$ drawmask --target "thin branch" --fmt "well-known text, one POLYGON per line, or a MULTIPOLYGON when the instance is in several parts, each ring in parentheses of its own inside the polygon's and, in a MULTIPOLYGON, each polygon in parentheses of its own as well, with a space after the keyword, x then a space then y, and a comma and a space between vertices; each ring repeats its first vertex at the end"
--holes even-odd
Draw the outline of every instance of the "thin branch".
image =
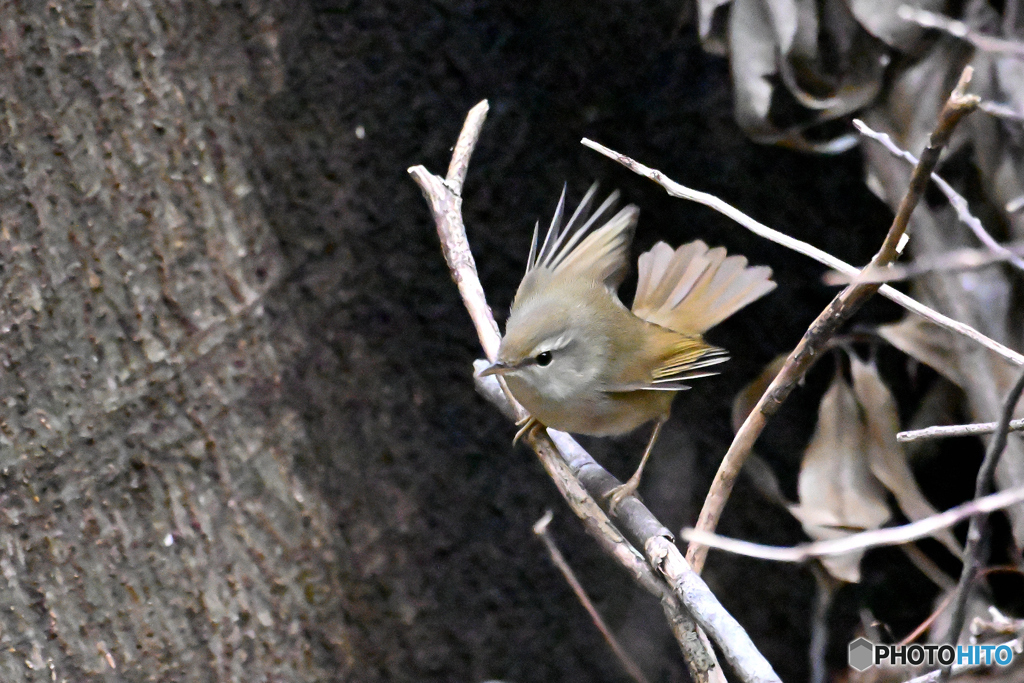
POLYGON ((781 680, 754 645, 740 624, 724 609, 704 582, 685 559, 674 543, 666 536, 653 536, 644 544, 645 553, 652 565, 656 566, 675 592, 697 620, 703 630, 712 637, 739 676, 745 681, 769 682, 781 680))
POLYGON ((463 186, 468 169, 469 161, 478 140, 489 109, 488 100, 482 100, 468 112, 464 125, 456 144, 445 180, 446 185, 454 196, 461 197, 463 186))
POLYGON ((795 563, 801 563, 817 557, 836 555, 878 547, 903 544, 930 536, 937 531, 951 527, 967 518, 996 511, 1024 501, 1024 485, 966 502, 942 512, 905 525, 860 532, 843 538, 809 543, 791 547, 769 546, 731 538, 691 528, 683 529, 680 533, 682 539, 734 554, 771 561, 795 563))
MULTIPOLYGON (((828 338, 873 295, 887 286, 878 284, 855 282, 841 291, 811 325, 738 431, 724 458, 708 493, 696 527, 707 532, 715 529, 741 469, 755 442, 770 418, 779 408, 802 377, 828 338)), ((865 270, 883 268, 894 261, 902 247, 911 214, 924 193, 929 179, 958 122, 977 107, 978 97, 964 94, 973 72, 967 66, 957 86, 940 112, 937 125, 913 173, 906 193, 901 201, 889 230, 879 250, 865 270)), ((673 183, 670 187, 661 173, 645 167, 643 173, 661 184, 671 194, 697 200, 696 193, 673 183)), ((750 228, 747 217, 718 199, 698 192, 702 201, 736 219, 738 214, 746 219, 741 223, 750 228)), ((698 573, 703 567, 708 548, 691 543, 686 557, 698 573)), ((639 164, 603 148, 598 150, 611 156, 636 171, 639 164)), ((782 235, 758 223, 760 235, 769 232, 777 236, 782 235)), ((1024 356, 1016 354, 1019 364, 1024 364, 1024 356)), ((853 268, 844 263, 841 270, 853 268)))
POLYGON ((931 614, 909 634, 900 641, 898 645, 904 646, 913 642, 927 631, 938 617, 948 608, 954 596, 954 592, 949 592, 931 614))
POLYGON ((467 123, 459 137, 449 170, 449 177, 443 180, 420 165, 411 167, 408 171, 420 186, 431 207, 446 260, 466 307, 475 326, 486 356, 492 360, 496 359, 500 337, 497 324, 489 307, 478 277, 474 259, 468 243, 461 213, 462 199, 460 193, 469 158, 474 148, 489 106, 484 99, 472 109, 467 117, 467 123))
MULTIPOLYGON (((619 482, 599 466, 568 434, 535 428, 523 439, 532 447, 564 498, 604 550, 630 572, 638 584, 658 596, 695 681, 725 681, 705 638, 694 623, 694 619, 714 640, 743 682, 768 683, 780 681, 766 659, 760 654, 742 627, 728 614, 708 588, 690 568, 670 539, 672 534, 634 497, 619 505, 614 524, 595 499, 594 492, 599 488, 598 496, 619 482), (644 562, 635 547, 619 532, 620 528, 645 550, 650 566, 644 562), (658 571, 670 584, 663 582, 652 569, 658 571), (684 612, 683 606, 690 610, 692 617, 684 612)), ((501 339, 477 275, 461 215, 461 197, 453 194, 450 183, 435 176, 420 165, 409 169, 430 204, 448 266, 475 326, 482 346, 490 359, 495 357, 501 339)), ((493 377, 476 378, 478 390, 507 413, 520 418, 526 413, 504 386, 493 377)), ((465 165, 482 121, 468 123, 455 150, 467 154, 465 164, 452 164, 454 181, 464 176, 465 165)))
MULTIPOLYGON (((763 675, 771 672, 742 628, 724 609, 707 587, 686 563, 679 550, 671 541, 671 533, 633 496, 622 501, 616 510, 614 525, 595 500, 607 501, 607 494, 620 482, 604 469, 569 434, 551 429, 533 431, 524 438, 535 450, 564 497, 588 529, 617 560, 630 571, 642 586, 660 598, 673 631, 685 654, 692 673, 701 671, 702 680, 724 680, 700 629, 696 629, 693 618, 709 633, 745 681, 773 681, 779 679, 763 675), (619 528, 638 546, 644 547, 648 562, 644 562, 630 541, 620 535, 619 528), (671 587, 652 572, 655 566, 670 583, 671 587), (684 605, 694 617, 689 616, 680 605, 684 605), (675 605, 675 616, 668 611, 675 605), (650 539, 662 539, 652 544, 650 539), (664 556, 671 559, 663 564, 664 556)), ((476 390, 511 418, 513 414, 506 396, 493 376, 482 377, 476 375, 476 390)), ((486 367, 487 361, 480 360, 474 365, 478 372, 486 367)))
MULTIPOLYGON (((910 679, 904 683, 938 683, 943 670, 939 669, 910 679)), ((971 664, 965 663, 952 666, 951 675, 958 676, 971 671, 983 668, 987 668, 990 665, 981 663, 971 664)), ((1010 647, 1015 653, 1020 654, 1024 651, 1024 638, 1017 638, 995 646, 999 647, 1004 645, 1010 647)))
MULTIPOLYGON (((977 515, 971 519, 964 550, 964 558, 962 571, 953 604, 949 625, 944 642, 954 644, 958 641, 966 616, 968 598, 972 584, 983 562, 981 548, 988 543, 988 515, 977 515)), ((995 435, 990 441, 976 480, 975 500, 980 499, 994 489, 994 476, 996 467, 1006 445, 1008 436, 1008 426, 1024 389, 1024 372, 1021 375, 1007 396, 995 435)), ((949 678, 951 667, 945 667, 940 675, 940 682, 949 678)))
POLYGON ((962 21, 916 7, 902 5, 898 10, 898 17, 926 28, 937 29, 955 37, 968 42, 981 51, 1006 55, 1020 59, 1024 59, 1024 44, 1019 42, 979 33, 962 21))
MULTIPOLYGON (((591 140, 584 138, 582 144, 621 164, 639 175, 646 177, 663 187, 670 196, 689 200, 706 206, 728 217, 755 234, 817 261, 846 275, 857 276, 861 271, 855 267, 812 245, 784 234, 761 223, 715 196, 689 188, 673 181, 660 172, 591 140)), ((970 326, 953 319, 925 305, 888 285, 882 285, 877 292, 905 309, 957 334, 968 338, 1003 357, 1015 365, 1024 366, 1024 355, 986 336, 970 326)))
MULTIPOLYGON (((976 423, 959 425, 937 426, 901 432, 897 434, 897 442, 911 442, 920 440, 979 435, 994 433, 998 427, 999 422, 990 422, 988 423, 976 423)), ((1016 419, 1009 422, 1008 431, 1019 431, 1024 430, 1024 419, 1016 419)))
MULTIPOLYGON (((995 240, 986 230, 979 219, 970 212, 968 203, 951 185, 936 173, 931 173, 931 179, 947 198, 961 222, 965 224, 974 234, 981 243, 994 253, 1011 263, 1020 270, 1024 270, 1024 259, 1015 254, 995 240)), ((875 131, 869 127, 862 121, 855 119, 852 123, 862 135, 879 143, 892 154, 916 166, 920 162, 913 154, 908 151, 903 150, 895 144, 889 135, 875 131)))
POLYGON ((1017 110, 1007 105, 983 100, 979 104, 979 109, 987 113, 992 116, 1014 122, 1019 124, 1024 122, 1024 114, 1017 110))
POLYGON ((856 279, 861 282, 888 283, 907 280, 935 273, 970 270, 977 269, 1009 261, 1024 263, 1019 253, 1024 245, 1021 241, 1002 245, 1000 250, 968 248, 955 249, 937 254, 918 256, 911 262, 903 264, 896 263, 883 270, 878 270, 860 275, 849 275, 832 270, 826 272, 821 279, 825 285, 848 285, 856 279))
POLYGON ((818 562, 811 565, 816 585, 816 594, 810 624, 811 636, 808 648, 808 655, 811 672, 810 677, 810 683, 826 683, 828 671, 826 660, 828 648, 828 613, 837 589, 841 585, 840 581, 831 576, 818 562))
POLYGON ((549 525, 553 518, 552 510, 547 510, 540 520, 536 522, 533 528, 534 533, 539 536, 545 545, 554 564, 558 568, 589 615, 597 628, 601 633, 629 676, 638 683, 649 683, 636 663, 622 647, 605 623, 558 547, 548 530, 549 525))

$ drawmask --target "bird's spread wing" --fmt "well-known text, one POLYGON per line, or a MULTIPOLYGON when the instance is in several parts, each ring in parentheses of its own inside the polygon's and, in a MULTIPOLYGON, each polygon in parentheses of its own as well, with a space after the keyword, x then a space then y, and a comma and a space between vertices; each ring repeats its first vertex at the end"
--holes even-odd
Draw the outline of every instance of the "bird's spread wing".
POLYGON ((633 205, 624 207, 591 232, 600 220, 607 217, 620 194, 614 191, 592 214, 590 210, 598 188, 595 183, 589 190, 567 223, 563 226, 565 199, 564 188, 553 218, 542 243, 539 240, 539 223, 535 228, 526 273, 517 293, 517 299, 528 295, 556 278, 584 279, 602 283, 612 292, 616 291, 628 270, 627 252, 633 236, 639 210, 633 205))

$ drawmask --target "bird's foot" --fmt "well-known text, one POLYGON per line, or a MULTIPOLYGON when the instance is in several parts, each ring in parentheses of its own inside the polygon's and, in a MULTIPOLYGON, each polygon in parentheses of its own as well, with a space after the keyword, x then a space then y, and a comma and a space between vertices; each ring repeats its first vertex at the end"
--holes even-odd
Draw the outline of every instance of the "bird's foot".
POLYGON ((520 427, 513 439, 513 446, 524 436, 538 426, 542 426, 540 422, 531 416, 528 416, 516 422, 516 425, 520 427))
POLYGON ((616 512, 617 508, 622 501, 631 496, 639 497, 636 493, 639 483, 639 477, 634 477, 625 483, 615 487, 605 495, 609 502, 609 511, 612 515, 616 512))

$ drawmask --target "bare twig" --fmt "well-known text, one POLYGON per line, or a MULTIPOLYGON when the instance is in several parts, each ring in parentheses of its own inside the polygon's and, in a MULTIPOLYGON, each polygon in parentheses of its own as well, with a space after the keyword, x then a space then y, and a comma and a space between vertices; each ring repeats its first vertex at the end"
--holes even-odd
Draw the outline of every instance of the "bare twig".
MULTIPOLYGON (((901 432, 897 434, 897 442, 908 442, 931 439, 980 435, 994 433, 998 427, 998 422, 990 422, 988 423, 976 423, 959 425, 937 426, 901 432)), ((1008 431, 1019 431, 1024 430, 1024 418, 1010 421, 1008 431)))
MULTIPOLYGON (((938 683, 943 670, 939 669, 910 679, 904 683, 938 683)), ((952 666, 951 676, 958 676, 971 671, 983 668, 989 665, 981 663, 971 664, 965 663, 952 666)), ((998 647, 1004 645, 1010 647, 1015 653, 1020 654, 1024 651, 1024 638, 1017 638, 995 646, 998 647)))
MULTIPOLYGON (((877 284, 855 282, 841 291, 811 325, 736 434, 718 470, 697 522, 697 529, 708 531, 715 529, 744 462, 768 420, 779 408, 802 377, 827 339, 872 296, 883 287, 877 284)), ((909 185, 881 247, 865 270, 883 268, 894 261, 902 247, 911 214, 922 196, 942 150, 948 142, 957 123, 977 107, 978 97, 965 95, 965 90, 972 73, 969 66, 964 71, 958 84, 940 112, 937 125, 912 175, 909 185)), ((708 548, 692 543, 686 555, 696 571, 702 570, 708 548)))
MULTIPOLYGON (((855 267, 814 246, 768 227, 715 196, 689 188, 673 181, 660 172, 591 140, 584 138, 582 144, 614 160, 638 174, 648 178, 662 186, 670 196, 689 200, 706 206, 732 219, 755 234, 817 261, 846 275, 857 276, 862 272, 855 267)), ((1024 366, 1024 355, 990 338, 970 326, 953 319, 925 305, 888 285, 881 285, 878 293, 909 311, 953 332, 969 339, 1005 358, 1015 365, 1024 366)))
POLYGON ((954 592, 949 592, 931 614, 909 634, 897 643, 900 645, 907 645, 913 642, 927 631, 938 617, 948 608, 954 596, 954 592))
MULTIPOLYGON (((628 569, 643 587, 660 598, 673 631, 685 654, 692 673, 700 671, 701 680, 725 681, 702 634, 679 604, 684 605, 705 631, 711 635, 744 680, 774 681, 773 675, 741 627, 721 606, 707 587, 686 563, 679 550, 671 541, 671 533, 634 497, 626 498, 616 509, 614 526, 595 500, 607 501, 607 493, 620 484, 618 480, 601 467, 570 435, 553 429, 532 431, 525 439, 536 451, 561 492, 588 529, 609 553, 628 569), (620 534, 617 525, 645 550, 648 562, 644 562, 631 543, 620 534), (654 576, 651 567, 656 567, 670 584, 654 576)), ((477 391, 512 418, 513 414, 505 395, 493 376, 476 377, 477 391)), ((478 371, 488 364, 483 360, 475 362, 478 371)))
POLYGON ((496 357, 500 339, 497 324, 489 307, 476 271, 475 261, 469 247, 461 212, 461 189, 470 157, 489 107, 487 101, 483 100, 470 110, 456 146, 446 180, 433 175, 422 166, 411 167, 408 171, 419 185, 431 206, 445 257, 466 307, 475 326, 486 356, 493 361, 496 357))
POLYGON ((664 536, 653 536, 645 544, 645 553, 651 563, 656 566, 672 588, 695 617, 703 630, 712 637, 736 672, 746 681, 780 681, 778 676, 756 648, 738 622, 718 603, 717 599, 670 539, 664 536))
MULTIPOLYGON (((971 586, 983 562, 981 547, 986 544, 988 535, 988 518, 985 514, 974 516, 971 520, 964 549, 964 562, 952 609, 949 625, 944 642, 955 644, 958 640, 966 615, 967 604, 971 586)), ((1024 372, 1007 395, 995 435, 990 441, 976 479, 975 500, 979 500, 994 489, 994 478, 995 470, 1008 438, 1008 427, 1016 407, 1024 390, 1024 372)), ((939 681, 948 679, 951 671, 950 667, 945 667, 940 675, 939 681)))
POLYGON ((1008 40, 979 33, 963 22, 949 17, 916 7, 903 4, 898 10, 899 17, 923 27, 937 29, 955 37, 969 42, 976 48, 985 52, 996 53, 1014 57, 1024 59, 1024 44, 1017 41, 1008 40))
MULTIPOLYGON (((986 230, 979 219, 970 212, 967 201, 946 181, 936 173, 931 173, 931 179, 947 198, 961 222, 967 225, 981 243, 994 253, 1011 263, 1019 269, 1024 270, 1024 259, 1009 250, 995 240, 986 230)), ((869 127, 862 121, 855 119, 853 124, 861 134, 883 145, 891 154, 908 162, 913 165, 917 165, 919 161, 913 154, 900 148, 894 143, 889 135, 875 131, 869 127)))
POLYGON ((734 554, 772 561, 800 563, 816 557, 838 555, 870 548, 902 544, 924 538, 976 515, 990 513, 1024 501, 1024 485, 966 502, 942 512, 905 525, 861 532, 839 539, 813 542, 792 547, 768 546, 722 536, 712 533, 690 528, 683 529, 680 533, 682 539, 734 554))
MULTIPOLYGON (((538 430, 527 436, 527 441, 536 451, 542 463, 573 510, 583 521, 588 532, 597 539, 605 551, 619 562, 643 588, 659 599, 673 633, 679 643, 692 676, 699 683, 724 683, 724 677, 706 637, 665 581, 658 577, 643 556, 619 531, 595 500, 607 500, 603 495, 620 483, 605 470, 569 435, 555 430, 538 430)), ((646 535, 672 535, 632 496, 619 506, 617 514, 629 522, 618 522, 636 538, 642 538, 646 535)), ((479 359, 475 364, 477 391, 512 419, 517 418, 508 399, 508 395, 493 376, 480 377, 478 373, 490 364, 479 359)))
POLYGON ((995 117, 1019 123, 1024 123, 1024 114, 1017 110, 1007 105, 983 100, 979 105, 979 109, 995 117))
POLYGON ((609 629, 589 598, 586 592, 562 554, 548 531, 548 527, 553 518, 552 510, 547 510, 540 520, 536 522, 533 528, 534 533, 539 536, 545 545, 555 566, 559 569, 564 577, 602 635, 630 677, 638 683, 649 683, 636 663, 622 647, 609 629))
POLYGON ((816 593, 813 611, 811 617, 811 635, 808 651, 809 661, 811 672, 810 683, 826 683, 828 670, 826 663, 826 658, 828 647, 828 612, 840 582, 829 574, 819 563, 813 563, 811 569, 816 581, 816 593))
MULTIPOLYGON (((728 614, 708 588, 690 568, 670 539, 672 534, 634 497, 623 502, 614 517, 618 525, 644 547, 650 566, 643 562, 634 546, 624 538, 592 495, 595 485, 605 491, 619 482, 604 470, 568 435, 552 430, 534 429, 523 439, 534 449, 559 491, 601 547, 631 573, 640 585, 658 597, 696 681, 724 681, 703 636, 681 606, 688 608, 692 616, 714 640, 742 680, 749 683, 770 683, 780 681, 765 658, 759 653, 742 627, 728 614), (668 581, 668 586, 651 571, 653 567, 668 581), (589 482, 585 489, 581 478, 589 482)), ((472 112, 455 151, 466 155, 465 163, 452 164, 453 183, 439 179, 420 165, 409 169, 430 204, 448 266, 472 318, 486 354, 493 360, 501 340, 478 277, 461 216, 461 198, 452 193, 452 186, 459 187, 482 119, 474 124, 472 112)), ((503 385, 491 377, 477 378, 477 388, 504 411, 518 417, 526 414, 503 385)), ((485 101, 472 111, 486 112, 485 101)))
POLYGON ((860 275, 849 275, 832 270, 826 272, 822 278, 823 283, 829 285, 845 285, 857 280, 861 282, 888 283, 906 280, 939 272, 947 272, 977 269, 1011 260, 1019 260, 1023 264, 1020 254, 1024 248, 1024 242, 1015 242, 1002 245, 1003 249, 996 251, 990 249, 962 248, 931 255, 918 256, 911 262, 903 264, 897 263, 883 270, 878 270, 860 275))

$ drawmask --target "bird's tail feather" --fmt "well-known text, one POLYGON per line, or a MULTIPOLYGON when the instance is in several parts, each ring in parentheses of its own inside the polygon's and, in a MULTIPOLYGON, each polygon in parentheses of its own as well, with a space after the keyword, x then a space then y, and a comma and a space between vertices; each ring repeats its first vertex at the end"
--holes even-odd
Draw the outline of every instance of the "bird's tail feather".
POLYGON ((738 255, 728 256, 724 247, 711 249, 702 241, 698 240, 684 245, 675 250, 663 242, 659 242, 649 251, 641 255, 638 262, 639 277, 632 312, 640 318, 683 334, 702 334, 740 309, 774 289, 776 285, 771 279, 772 270, 766 266, 748 266, 746 258, 738 255))

